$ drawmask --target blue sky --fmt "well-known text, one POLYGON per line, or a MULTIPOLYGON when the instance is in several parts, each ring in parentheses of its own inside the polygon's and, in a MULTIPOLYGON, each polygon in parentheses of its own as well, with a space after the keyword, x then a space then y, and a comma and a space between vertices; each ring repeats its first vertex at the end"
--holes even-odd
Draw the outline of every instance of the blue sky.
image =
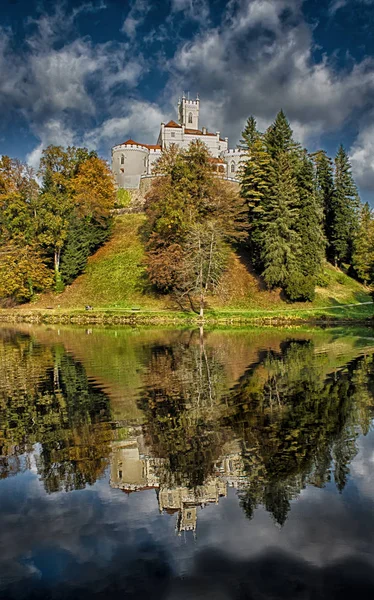
POLYGON ((111 146, 132 137, 139 141, 155 143, 161 121, 176 117, 176 102, 182 91, 201 95, 201 123, 229 137, 231 147, 236 145, 247 117, 254 113, 261 129, 267 127, 282 107, 291 121, 296 138, 312 150, 323 147, 333 156, 341 141, 349 151, 355 176, 364 198, 371 200, 374 187, 374 0, 110 0, 64 1, 2 0, 0 7, 0 153, 23 158, 36 167, 43 147, 51 143, 83 145, 97 149, 102 156, 109 159, 111 146))

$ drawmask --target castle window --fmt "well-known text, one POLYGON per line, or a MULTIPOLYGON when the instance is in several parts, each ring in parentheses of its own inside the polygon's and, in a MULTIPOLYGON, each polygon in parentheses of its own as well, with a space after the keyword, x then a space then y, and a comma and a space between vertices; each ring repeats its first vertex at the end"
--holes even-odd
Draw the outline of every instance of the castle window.
POLYGON ((190 520, 192 516, 192 513, 191 512, 187 512, 186 518, 188 519, 186 520, 190 520))
POLYGON ((122 470, 119 470, 118 475, 119 479, 122 479, 122 470))
POLYGON ((233 161, 231 164, 231 173, 234 173, 235 171, 235 164, 233 161))
POLYGON ((191 124, 193 123, 193 115, 191 111, 188 116, 188 123, 191 124))
POLYGON ((124 156, 122 153, 121 158, 121 164, 124 164, 124 156))
POLYGON ((171 137, 174 138, 175 138, 175 132, 172 131, 171 133, 171 137))

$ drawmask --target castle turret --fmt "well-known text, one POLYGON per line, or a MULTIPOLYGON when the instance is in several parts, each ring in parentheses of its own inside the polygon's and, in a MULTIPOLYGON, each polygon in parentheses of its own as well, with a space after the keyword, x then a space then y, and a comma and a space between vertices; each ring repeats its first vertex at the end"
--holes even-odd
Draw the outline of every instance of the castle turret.
POLYGON ((179 124, 189 129, 199 130, 199 111, 200 101, 198 97, 194 100, 189 100, 183 95, 182 99, 179 100, 178 104, 179 124))

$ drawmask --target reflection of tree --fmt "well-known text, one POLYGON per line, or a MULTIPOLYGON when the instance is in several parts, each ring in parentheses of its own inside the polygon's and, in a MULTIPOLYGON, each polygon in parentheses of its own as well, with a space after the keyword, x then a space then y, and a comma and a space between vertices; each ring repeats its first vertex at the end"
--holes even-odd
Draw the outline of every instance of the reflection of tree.
POLYGON ((64 352, 61 346, 48 347, 35 344, 29 336, 12 336, 0 338, 0 399, 1 407, 0 430, 0 453, 2 457, 2 477, 12 474, 16 463, 13 457, 31 450, 35 443, 41 443, 41 448, 37 466, 47 491, 78 489, 95 482, 104 470, 111 437, 110 426, 106 422, 110 418, 109 401, 105 394, 89 383, 83 367, 64 352))
POLYGON ((213 469, 214 462, 219 455, 225 435, 218 422, 219 400, 223 388, 222 365, 218 362, 212 349, 205 347, 202 331, 199 339, 193 337, 186 341, 180 341, 169 346, 165 345, 154 349, 147 372, 144 392, 139 404, 146 414, 146 435, 156 457, 168 459, 169 468, 162 475, 163 483, 170 485, 187 485, 191 487, 202 485, 213 469))
POLYGON ((373 404, 373 357, 355 360, 333 376, 326 377, 321 362, 315 354, 312 342, 288 342, 279 355, 269 352, 255 368, 248 372, 227 400, 229 411, 224 423, 231 426, 240 436, 243 441, 243 455, 249 485, 241 497, 243 507, 250 518, 257 504, 263 504, 279 524, 283 524, 288 514, 291 499, 308 483, 321 487, 330 479, 330 465, 334 459, 334 478, 339 491, 344 488, 349 470, 349 464, 356 453, 356 439, 360 432, 366 433, 369 426, 373 404))

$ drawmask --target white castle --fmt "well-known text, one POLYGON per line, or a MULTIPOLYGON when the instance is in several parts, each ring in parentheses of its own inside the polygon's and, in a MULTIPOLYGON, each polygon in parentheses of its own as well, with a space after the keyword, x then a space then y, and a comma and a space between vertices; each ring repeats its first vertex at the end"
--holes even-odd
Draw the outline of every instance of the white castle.
POLYGON ((199 121, 200 99, 191 100, 184 95, 178 102, 178 123, 172 120, 165 124, 161 123, 157 144, 154 145, 139 143, 131 139, 112 148, 112 169, 118 187, 128 189, 140 189, 142 180, 152 178, 155 165, 164 150, 173 144, 181 148, 187 148, 192 141, 199 140, 205 143, 212 157, 216 169, 222 178, 236 181, 241 155, 240 149, 228 149, 228 137, 221 138, 220 132, 211 133, 205 127, 199 128, 199 121))

